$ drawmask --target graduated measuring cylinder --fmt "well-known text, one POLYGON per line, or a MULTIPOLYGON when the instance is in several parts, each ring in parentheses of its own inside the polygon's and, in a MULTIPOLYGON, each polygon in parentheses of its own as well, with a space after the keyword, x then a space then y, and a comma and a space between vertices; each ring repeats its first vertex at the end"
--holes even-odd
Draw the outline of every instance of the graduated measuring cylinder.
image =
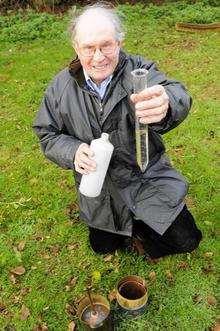
MULTIPOLYGON (((138 118, 136 115, 135 120, 135 127, 136 149, 136 159, 139 166, 143 173, 146 169, 149 162, 149 152, 148 131, 148 125, 146 124, 140 123, 138 118)), ((138 93, 142 91, 146 88, 147 88, 147 78, 148 70, 144 69, 136 69, 131 72, 133 80, 133 93, 138 93)))

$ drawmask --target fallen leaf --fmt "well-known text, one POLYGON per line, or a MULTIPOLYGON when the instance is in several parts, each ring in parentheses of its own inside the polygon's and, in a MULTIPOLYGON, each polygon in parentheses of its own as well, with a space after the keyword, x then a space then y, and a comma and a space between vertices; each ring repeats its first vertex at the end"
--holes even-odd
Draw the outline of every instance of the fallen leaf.
POLYGON ((47 260, 51 258, 48 254, 45 254, 41 257, 46 260, 47 260))
POLYGON ((68 250, 72 250, 78 248, 79 247, 79 243, 73 243, 69 244, 66 246, 68 250))
POLYGON ((155 280, 156 282, 156 272, 155 271, 151 271, 149 274, 149 279, 154 282, 155 280))
POLYGON ((214 270, 213 265, 209 264, 208 265, 202 268, 202 272, 206 274, 212 273, 214 270))
POLYGON ((20 290, 20 295, 23 296, 29 293, 30 293, 32 288, 29 286, 27 287, 25 287, 20 290))
POLYGON ((2 313, 5 309, 6 311, 6 306, 2 303, 0 303, 0 313, 2 313))
POLYGON ((217 303, 217 299, 212 295, 208 295, 206 298, 207 303, 210 305, 216 305, 217 303))
POLYGON ((215 324, 215 325, 212 330, 213 331, 220 331, 220 323, 219 323, 215 324))
POLYGON ((174 282, 174 277, 170 270, 166 270, 166 275, 169 282, 172 283, 174 282))
POLYGON ((163 259, 162 257, 158 258, 149 258, 149 260, 148 260, 150 264, 156 264, 160 263, 163 259))
POLYGON ((74 331, 76 326, 74 321, 71 321, 68 326, 68 331, 74 331))
POLYGON ((30 312, 28 308, 23 304, 22 303, 21 312, 20 318, 21 320, 25 320, 30 316, 30 312))
POLYGON ((76 312, 74 307, 72 307, 74 306, 67 303, 66 306, 66 310, 69 316, 71 317, 76 315, 76 312))
POLYGON ((196 205, 195 200, 191 197, 187 196, 186 198, 185 196, 185 202, 189 209, 191 209, 195 207, 196 205))
POLYGON ((100 282, 101 278, 101 273, 100 272, 96 270, 96 272, 95 270, 92 274, 92 283, 96 284, 100 282))
POLYGON ((187 263, 188 262, 181 261, 177 264, 177 268, 180 269, 187 269, 189 267, 187 263))
POLYGON ((75 202, 71 203, 67 208, 66 211, 66 215, 69 216, 70 219, 78 220, 79 214, 79 208, 77 203, 75 202))
POLYGON ((117 299, 116 298, 117 291, 118 290, 114 289, 108 294, 108 298, 111 303, 113 301, 117 299))
POLYGON ((212 258, 214 254, 213 252, 207 252, 203 255, 207 258, 212 258))
POLYGON ((70 277, 70 279, 68 281, 67 286, 66 284, 65 289, 67 292, 71 290, 71 288, 75 285, 78 278, 79 277, 70 277))
POLYGON ((36 235, 32 237, 34 240, 40 241, 44 241, 44 237, 39 235, 36 235))
POLYGON ((31 270, 36 270, 37 268, 37 266, 31 266, 31 270))
POLYGON ((18 275, 23 275, 25 272, 26 271, 24 267, 23 266, 19 266, 9 271, 12 273, 18 275))
POLYGON ((24 240, 22 241, 18 244, 17 250, 18 248, 18 251, 23 251, 25 247, 26 243, 24 240))
POLYGON ((14 275, 15 274, 9 274, 9 278, 12 283, 15 284, 17 283, 17 281, 14 275))
POLYGON ((112 260, 113 256, 112 254, 107 254, 104 258, 105 263, 106 262, 110 262, 112 260))
POLYGON ((16 331, 16 328, 12 325, 9 324, 5 326, 7 327, 4 328, 4 331, 16 331))
POLYGON ((43 308, 43 311, 46 311, 51 307, 47 306, 43 308))
POLYGON ((74 286, 75 285, 78 278, 79 277, 71 277, 68 282, 69 285, 74 286))
POLYGON ((33 329, 33 331, 48 331, 48 327, 45 325, 36 325, 33 329))
POLYGON ((201 295, 199 294, 195 294, 192 299, 194 299, 192 300, 196 303, 200 303, 203 299, 201 295))
POLYGON ((36 185, 38 183, 38 179, 34 177, 30 179, 29 182, 31 185, 32 187, 32 185, 36 185))
POLYGON ((54 256, 57 256, 59 254, 60 250, 60 246, 57 244, 55 245, 50 248, 51 252, 54 256))

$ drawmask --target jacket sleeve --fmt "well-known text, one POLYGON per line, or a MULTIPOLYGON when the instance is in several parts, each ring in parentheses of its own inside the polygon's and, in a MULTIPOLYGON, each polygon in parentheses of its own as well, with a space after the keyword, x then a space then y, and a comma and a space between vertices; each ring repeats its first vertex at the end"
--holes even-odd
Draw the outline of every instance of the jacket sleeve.
POLYGON ((83 142, 74 137, 67 134, 62 118, 59 112, 59 102, 57 93, 56 93, 53 85, 50 85, 47 89, 41 105, 40 109, 37 114, 36 118, 34 122, 33 127, 40 141, 41 148, 44 154, 47 158, 61 167, 67 169, 73 169, 74 167, 73 162, 75 154, 79 146, 83 142))
POLYGON ((159 71, 156 66, 153 62, 149 61, 141 65, 149 71, 148 76, 148 86, 152 86, 156 84, 160 84, 164 87, 169 98, 169 106, 168 111, 166 117, 157 123, 150 124, 151 128, 157 132, 161 134, 165 133, 177 126, 186 118, 188 114, 192 104, 192 100, 190 96, 187 92, 183 84, 175 80, 167 78, 165 74, 159 71))

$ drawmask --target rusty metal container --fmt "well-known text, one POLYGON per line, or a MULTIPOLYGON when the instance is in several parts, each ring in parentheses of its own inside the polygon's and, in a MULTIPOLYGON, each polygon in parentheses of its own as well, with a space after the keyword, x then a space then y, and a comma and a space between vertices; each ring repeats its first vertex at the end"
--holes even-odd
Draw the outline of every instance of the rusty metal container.
POLYGON ((117 302, 122 311, 126 312, 131 315, 136 316, 141 314, 145 312, 148 299, 148 292, 145 280, 142 278, 138 276, 134 275, 130 275, 123 278, 118 282, 116 296, 117 302))
POLYGON ((114 329, 110 313, 110 306, 107 300, 102 296, 98 294, 92 293, 91 292, 91 296, 96 312, 95 316, 92 312, 92 308, 88 296, 83 296, 80 301, 78 306, 77 313, 78 316, 85 330, 109 331, 113 331, 114 329))

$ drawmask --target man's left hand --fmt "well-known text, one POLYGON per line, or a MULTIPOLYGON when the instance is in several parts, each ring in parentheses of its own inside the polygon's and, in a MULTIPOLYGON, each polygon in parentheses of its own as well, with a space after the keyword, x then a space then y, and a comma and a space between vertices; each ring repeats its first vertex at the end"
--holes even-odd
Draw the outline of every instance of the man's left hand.
POLYGON ((155 85, 145 89, 141 92, 137 94, 131 94, 131 100, 135 105, 136 115, 139 119, 140 123, 147 124, 155 123, 159 122, 166 116, 169 105, 169 98, 163 86, 161 85, 155 85))

